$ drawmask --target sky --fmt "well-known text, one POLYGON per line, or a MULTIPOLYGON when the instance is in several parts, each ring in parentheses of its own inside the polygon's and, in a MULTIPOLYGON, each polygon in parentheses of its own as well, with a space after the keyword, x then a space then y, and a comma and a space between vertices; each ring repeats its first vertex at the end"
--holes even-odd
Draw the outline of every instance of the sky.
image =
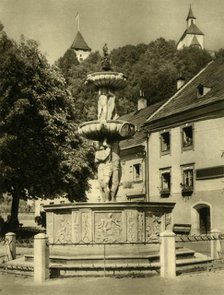
POLYGON ((39 41, 41 51, 46 55, 51 64, 60 57, 71 45, 76 35, 78 27, 75 17, 79 12, 80 26, 80 30, 84 38, 93 51, 97 50, 101 52, 104 44, 107 43, 109 50, 131 44, 135 45, 139 43, 143 43, 147 44, 160 37, 170 40, 178 41, 186 27, 186 19, 190 3, 196 19, 196 24, 205 35, 205 48, 211 50, 216 50, 224 47, 224 0, 0 0, 0 19, 4 26, 4 29, 10 38, 18 40, 22 33, 27 38, 39 41))

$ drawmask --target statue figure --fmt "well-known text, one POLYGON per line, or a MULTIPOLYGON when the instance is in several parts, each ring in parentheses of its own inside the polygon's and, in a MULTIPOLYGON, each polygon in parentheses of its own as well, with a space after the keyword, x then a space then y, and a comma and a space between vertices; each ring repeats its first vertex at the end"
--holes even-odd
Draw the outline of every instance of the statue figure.
POLYGON ((119 152, 119 142, 114 142, 110 145, 105 139, 100 145, 99 150, 95 154, 95 161, 98 165, 98 176, 102 197, 104 202, 114 200, 112 201, 116 201, 116 196, 119 186, 121 175, 121 170, 119 152))
POLYGON ((116 120, 118 118, 118 114, 116 112, 116 104, 115 102, 116 98, 115 94, 110 91, 108 93, 108 110, 107 119, 110 120, 116 120))
POLYGON ((112 169, 111 188, 111 199, 114 201, 116 201, 116 197, 119 187, 119 185, 121 177, 121 172, 120 155, 119 157, 120 151, 119 142, 113 142, 111 146, 112 148, 112 169))
POLYGON ((103 202, 108 201, 110 201, 110 191, 109 184, 111 177, 112 173, 111 148, 106 142, 100 144, 100 147, 98 151, 96 151, 95 156, 95 161, 98 165, 98 178, 100 186, 103 202))
POLYGON ((98 120, 102 121, 106 121, 107 120, 108 108, 108 103, 107 99, 108 101, 106 94, 106 90, 104 89, 100 90, 99 90, 98 107, 98 120))
POLYGON ((106 71, 110 71, 111 69, 111 63, 108 51, 108 48, 106 42, 105 45, 103 47, 103 53, 104 57, 103 55, 101 62, 102 69, 106 71))
POLYGON ((103 47, 103 51, 104 57, 108 56, 109 55, 108 50, 107 43, 105 43, 103 47))
POLYGON ((98 106, 98 120, 102 121, 111 120, 116 120, 118 116, 116 112, 115 103, 116 96, 110 91, 108 93, 106 89, 101 89, 100 91, 99 89, 98 106))

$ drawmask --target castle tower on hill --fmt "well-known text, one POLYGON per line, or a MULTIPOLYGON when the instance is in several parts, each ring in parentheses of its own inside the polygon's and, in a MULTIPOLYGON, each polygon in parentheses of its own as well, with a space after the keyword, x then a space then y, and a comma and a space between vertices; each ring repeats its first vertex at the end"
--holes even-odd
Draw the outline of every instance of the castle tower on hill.
POLYGON ((73 49, 76 54, 78 61, 80 62, 84 60, 88 57, 91 52, 91 48, 88 46, 81 33, 78 31, 76 36, 72 44, 71 49, 73 49))
POLYGON ((190 7, 189 12, 186 20, 187 24, 187 27, 185 31, 181 37, 177 44, 177 49, 180 50, 184 48, 185 47, 197 47, 203 49, 204 49, 204 35, 200 29, 196 26, 196 18, 193 13, 191 6, 190 7))

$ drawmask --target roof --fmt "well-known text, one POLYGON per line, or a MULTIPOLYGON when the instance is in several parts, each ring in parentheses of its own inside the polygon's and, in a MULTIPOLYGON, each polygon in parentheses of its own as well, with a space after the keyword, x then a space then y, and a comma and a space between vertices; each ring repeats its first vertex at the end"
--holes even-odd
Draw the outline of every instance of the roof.
POLYGON ((184 39, 187 34, 200 35, 204 35, 204 33, 193 23, 191 23, 191 24, 185 31, 178 42, 178 43, 184 39))
POLYGON ((194 36, 190 45, 191 46, 197 46, 201 47, 201 46, 196 36, 194 36))
POLYGON ((150 123, 177 115, 187 111, 192 111, 197 108, 207 106, 218 102, 223 101, 223 111, 224 109, 224 62, 217 60, 211 62, 200 72, 192 79, 187 83, 172 97, 165 103, 161 107, 158 111, 148 119, 146 124, 150 124, 150 123), (197 86, 200 84, 212 89, 203 96, 197 97, 197 86))
POLYGON ((77 50, 91 51, 91 48, 88 46, 81 33, 78 31, 76 36, 72 44, 71 48, 77 50))
POLYGON ((196 19, 196 17, 195 17, 191 8, 191 6, 190 6, 188 15, 186 20, 191 19, 191 18, 196 19))
POLYGON ((164 103, 162 102, 158 102, 138 111, 132 112, 128 114, 122 116, 118 119, 121 120, 130 122, 133 124, 137 127, 137 130, 134 136, 131 138, 120 142, 120 146, 121 150, 137 146, 141 144, 145 141, 146 137, 145 133, 141 128, 149 116, 150 116, 164 103))

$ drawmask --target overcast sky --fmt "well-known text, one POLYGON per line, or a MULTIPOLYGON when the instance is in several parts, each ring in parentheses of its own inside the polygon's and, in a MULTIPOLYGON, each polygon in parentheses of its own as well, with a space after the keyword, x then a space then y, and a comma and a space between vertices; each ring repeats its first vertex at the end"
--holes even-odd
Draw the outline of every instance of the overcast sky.
POLYGON ((22 33, 27 37, 39 41, 42 52, 46 54, 48 59, 52 63, 66 51, 71 45, 75 37, 77 30, 77 24, 75 20, 76 13, 79 12, 80 18, 80 30, 86 41, 93 51, 97 50, 101 51, 104 44, 106 41, 110 50, 128 44, 148 43, 160 37, 177 41, 185 30, 186 24, 186 18, 191 2, 193 12, 196 17, 196 23, 205 35, 205 43, 206 49, 215 50, 215 49, 224 48, 224 0, 0 0, 0 18, 5 27, 5 30, 10 37, 18 40, 22 33))

